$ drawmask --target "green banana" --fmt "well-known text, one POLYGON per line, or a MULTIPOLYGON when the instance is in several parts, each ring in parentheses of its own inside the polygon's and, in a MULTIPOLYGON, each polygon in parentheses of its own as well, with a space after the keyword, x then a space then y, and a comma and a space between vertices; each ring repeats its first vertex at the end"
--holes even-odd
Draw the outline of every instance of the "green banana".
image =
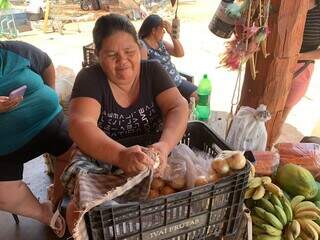
POLYGON ((254 236, 253 240, 281 240, 281 236, 273 236, 266 234, 260 234, 262 235, 254 236))
POLYGON ((285 197, 282 198, 282 203, 283 209, 286 215, 287 219, 287 221, 290 221, 288 222, 292 221, 293 217, 293 211, 291 207, 290 201, 285 197))
POLYGON ((266 211, 264 211, 264 219, 270 224, 276 228, 280 230, 282 230, 283 229, 283 225, 279 219, 274 215, 273 214, 266 211))
POLYGON ((275 214, 282 224, 283 226, 287 224, 287 218, 285 213, 283 209, 277 205, 274 206, 276 211, 275 210, 275 214))
POLYGON ((282 231, 268 224, 262 224, 261 227, 267 234, 274 236, 280 236, 282 235, 282 231))
POLYGON ((275 207, 276 205, 282 208, 282 204, 279 198, 274 194, 272 194, 270 200, 275 207))
POLYGON ((268 200, 264 198, 261 199, 256 202, 257 206, 262 208, 269 212, 274 213, 275 209, 271 202, 268 200))
POLYGON ((252 222, 256 225, 259 226, 263 224, 269 224, 264 220, 262 219, 257 216, 253 215, 251 215, 252 222))
POLYGON ((264 213, 266 212, 263 208, 257 207, 256 208, 255 206, 254 211, 259 218, 264 219, 265 219, 265 217, 264 213))
POLYGON ((264 229, 261 228, 256 225, 253 225, 252 228, 253 235, 254 235, 266 234, 266 230, 265 232, 264 229))
POLYGON ((291 201, 291 205, 292 209, 295 209, 296 205, 305 200, 305 197, 301 195, 298 195, 294 197, 291 201))

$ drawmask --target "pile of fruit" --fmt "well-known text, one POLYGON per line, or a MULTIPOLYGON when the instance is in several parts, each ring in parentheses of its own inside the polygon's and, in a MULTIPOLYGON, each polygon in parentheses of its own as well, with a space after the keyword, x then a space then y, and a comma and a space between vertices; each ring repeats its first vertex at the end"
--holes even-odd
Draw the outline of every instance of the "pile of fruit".
POLYGON ((245 202, 247 206, 251 211, 253 238, 255 240, 318 240, 320 233, 320 190, 318 190, 319 185, 314 179, 311 173, 307 170, 297 165, 292 164, 288 164, 279 168, 274 180, 278 185, 274 184, 269 176, 257 177, 252 177, 249 181, 247 190, 245 194, 245 202))

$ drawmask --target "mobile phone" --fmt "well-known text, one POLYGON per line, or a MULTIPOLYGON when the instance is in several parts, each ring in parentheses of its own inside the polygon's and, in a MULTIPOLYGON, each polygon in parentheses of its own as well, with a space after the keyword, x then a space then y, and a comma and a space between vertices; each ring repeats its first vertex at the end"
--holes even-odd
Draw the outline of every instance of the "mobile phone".
POLYGON ((11 99, 13 99, 17 97, 24 96, 25 92, 27 88, 27 86, 25 85, 22 86, 10 92, 9 97, 11 99))

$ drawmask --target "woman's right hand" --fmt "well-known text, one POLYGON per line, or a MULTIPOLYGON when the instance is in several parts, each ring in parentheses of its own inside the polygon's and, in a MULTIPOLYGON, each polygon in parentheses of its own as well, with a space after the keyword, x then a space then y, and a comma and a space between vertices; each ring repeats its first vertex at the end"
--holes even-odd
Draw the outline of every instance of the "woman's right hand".
POLYGON ((143 147, 137 145, 126 148, 120 152, 119 156, 119 160, 118 167, 120 167, 125 173, 126 174, 131 175, 136 174, 144 170, 149 167, 152 167, 154 164, 153 160, 148 157, 143 151, 143 147))
POLYGON ((10 97, 4 96, 0 96, 0 113, 8 112, 14 108, 22 101, 23 97, 17 97, 13 99, 8 98, 10 97))

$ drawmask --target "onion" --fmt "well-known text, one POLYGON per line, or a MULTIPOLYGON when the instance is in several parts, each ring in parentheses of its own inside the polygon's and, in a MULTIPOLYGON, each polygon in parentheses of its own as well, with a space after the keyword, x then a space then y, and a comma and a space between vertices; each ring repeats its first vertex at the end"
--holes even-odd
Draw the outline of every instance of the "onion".
POLYGON ((214 183, 219 180, 219 175, 215 172, 213 172, 213 173, 209 175, 207 179, 208 179, 209 182, 214 183))
POLYGON ((176 192, 174 189, 167 185, 163 187, 160 192, 161 195, 168 195, 176 192))
POLYGON ((159 151, 158 151, 155 149, 151 147, 152 148, 143 149, 143 152, 147 154, 146 155, 154 161, 153 169, 155 170, 156 169, 160 166, 160 155, 159 151))
POLYGON ((156 190, 151 189, 149 193, 149 197, 148 195, 149 199, 154 199, 160 196, 159 192, 156 190))
POLYGON ((151 184, 151 189, 158 190, 159 190, 164 187, 165 183, 162 179, 158 178, 154 178, 151 184))
POLYGON ((195 181, 194 185, 197 187, 198 186, 200 186, 208 184, 208 178, 207 180, 206 176, 200 176, 196 178, 195 181))
POLYGON ((230 167, 231 168, 235 170, 239 170, 244 168, 246 164, 246 159, 240 151, 238 151, 233 154, 233 155, 226 159, 230 167))
POLYGON ((227 174, 229 172, 230 168, 227 161, 226 160, 221 158, 216 158, 218 159, 214 159, 211 164, 212 170, 216 171, 218 174, 223 175, 227 174))

